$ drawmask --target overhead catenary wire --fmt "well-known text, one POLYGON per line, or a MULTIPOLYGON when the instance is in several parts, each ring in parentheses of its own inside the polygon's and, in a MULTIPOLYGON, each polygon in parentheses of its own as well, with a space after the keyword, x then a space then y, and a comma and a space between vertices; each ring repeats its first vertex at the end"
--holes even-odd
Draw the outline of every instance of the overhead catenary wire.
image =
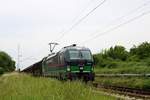
POLYGON ((149 5, 150 1, 147 1, 141 5, 130 11, 126 14, 121 16, 114 20, 115 21, 113 22, 118 21, 128 16, 129 15, 134 13, 140 9, 148 5, 149 5))
POLYGON ((58 38, 61 39, 67 34, 75 27, 79 24, 93 12, 98 8, 103 5, 106 1, 107 0, 104 0, 101 2, 95 7, 91 10, 84 16, 81 18, 67 30, 64 32, 63 31, 62 35, 58 38))
POLYGON ((93 40, 103 35, 105 35, 111 32, 112 31, 113 31, 123 26, 124 25, 128 24, 129 23, 142 17, 142 16, 146 15, 150 13, 150 11, 146 11, 148 12, 145 12, 131 19, 129 19, 129 20, 114 27, 103 32, 98 34, 91 38, 80 43, 81 44, 83 44, 93 40))
MULTIPOLYGON (((73 19, 71 23, 73 23, 79 18, 81 14, 85 12, 89 6, 93 1, 94 0, 90 0, 86 6, 86 8, 85 6, 81 12, 80 10, 80 13, 73 19)), ((61 37, 63 37, 64 34, 60 34, 62 35, 60 37, 53 41, 57 41, 61 39, 61 37)), ((63 33, 66 31, 64 29, 59 32, 59 33, 63 33)))
MULTIPOLYGON (((126 17, 127 17, 132 14, 139 10, 140 9, 148 5, 149 5, 150 1, 148 1, 146 2, 132 10, 125 14, 115 19, 111 22, 109 22, 111 23, 107 25, 104 27, 109 27, 115 23, 113 22, 117 22, 125 18, 126 17)), ((90 34, 89 36, 93 36, 94 33, 95 35, 98 31, 95 32, 90 34)))

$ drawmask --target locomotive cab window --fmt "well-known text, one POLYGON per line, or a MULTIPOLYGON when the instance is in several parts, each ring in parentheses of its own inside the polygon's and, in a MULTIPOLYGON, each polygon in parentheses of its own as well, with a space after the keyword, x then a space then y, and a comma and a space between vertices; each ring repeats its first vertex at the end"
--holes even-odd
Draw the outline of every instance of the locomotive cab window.
POLYGON ((78 51, 80 50, 71 50, 69 51, 70 59, 81 59, 92 60, 92 56, 90 52, 91 51, 83 50, 78 51))
POLYGON ((81 53, 82 59, 86 59, 91 60, 92 58, 90 51, 81 51, 81 53))
POLYGON ((70 59, 80 59, 80 52, 76 50, 71 50, 69 51, 70 59))

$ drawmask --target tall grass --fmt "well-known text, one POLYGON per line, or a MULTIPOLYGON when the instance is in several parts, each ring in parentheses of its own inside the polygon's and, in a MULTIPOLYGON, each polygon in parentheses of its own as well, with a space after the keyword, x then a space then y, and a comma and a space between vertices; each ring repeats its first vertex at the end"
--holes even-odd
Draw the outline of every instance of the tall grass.
POLYGON ((104 85, 108 85, 119 86, 123 87, 121 86, 133 88, 144 89, 150 89, 150 79, 148 76, 147 78, 141 77, 98 77, 97 76, 96 81, 104 85))
POLYGON ((125 73, 129 73, 142 74, 150 73, 150 65, 149 67, 146 63, 142 62, 120 62, 122 61, 118 62, 120 61, 116 62, 114 61, 113 63, 112 61, 110 65, 109 63, 109 66, 104 67, 96 66, 95 71, 97 73, 106 73, 110 74, 115 73, 121 73, 121 74, 125 73))
POLYGON ((106 96, 102 94, 98 94, 94 93, 91 87, 89 87, 81 82, 77 81, 73 82, 63 82, 49 78, 37 77, 36 78, 28 75, 18 74, 14 74, 16 75, 11 75, 1 76, 0 79, 0 99, 13 100, 115 100, 115 98, 114 97, 106 96))

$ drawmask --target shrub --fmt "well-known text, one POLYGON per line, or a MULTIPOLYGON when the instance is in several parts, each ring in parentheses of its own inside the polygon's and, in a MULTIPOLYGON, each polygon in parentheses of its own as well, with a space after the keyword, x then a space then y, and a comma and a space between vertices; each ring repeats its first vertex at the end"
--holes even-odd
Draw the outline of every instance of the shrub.
POLYGON ((0 74, 1 76, 4 72, 4 70, 1 66, 0 68, 0 74))
POLYGON ((128 57, 127 61, 135 61, 139 62, 140 60, 138 56, 137 55, 133 55, 129 57, 128 57))
POLYGON ((15 61, 12 60, 12 59, 7 53, 0 51, 0 67, 3 68, 4 73, 5 72, 10 72, 15 70, 15 61))
POLYGON ((112 47, 106 51, 105 50, 105 55, 106 55, 111 58, 114 59, 118 59, 124 61, 126 60, 128 56, 128 53, 125 48, 126 47, 120 46, 115 45, 117 46, 113 47, 112 47))
POLYGON ((141 43, 139 46, 133 46, 130 50, 130 55, 137 55, 140 59, 144 59, 150 57, 150 43, 146 42, 141 43))
POLYGON ((105 66, 109 68, 114 68, 118 66, 117 62, 112 61, 114 62, 110 62, 105 66))
POLYGON ((147 66, 150 66, 150 58, 149 58, 145 60, 147 66))

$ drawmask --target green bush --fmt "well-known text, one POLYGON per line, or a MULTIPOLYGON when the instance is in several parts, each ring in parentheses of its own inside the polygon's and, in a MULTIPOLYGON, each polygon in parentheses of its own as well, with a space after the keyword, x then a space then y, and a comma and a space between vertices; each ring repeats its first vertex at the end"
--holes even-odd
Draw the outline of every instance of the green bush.
POLYGON ((125 47, 116 45, 115 47, 111 47, 110 49, 106 50, 104 55, 106 55, 106 56, 111 58, 114 59, 118 59, 124 61, 126 60, 128 56, 128 52, 126 51, 125 47))
POLYGON ((118 66, 117 62, 113 61, 115 62, 110 62, 105 66, 108 68, 116 68, 118 66))
POLYGON ((132 55, 128 57, 127 61, 134 61, 139 62, 140 60, 138 56, 136 55, 132 55))
POLYGON ((0 51, 0 67, 3 68, 4 73, 5 72, 10 72, 15 70, 15 61, 12 60, 12 59, 7 53, 0 51))
POLYGON ((137 55, 138 58, 141 59, 149 58, 150 56, 150 43, 146 42, 145 42, 141 43, 141 44, 137 46, 133 46, 130 50, 130 55, 137 55))
POLYGON ((150 68, 150 59, 146 61, 148 62, 146 63, 148 67, 149 66, 150 68))
POLYGON ((1 76, 4 72, 4 70, 1 66, 0 68, 0 74, 1 76))

